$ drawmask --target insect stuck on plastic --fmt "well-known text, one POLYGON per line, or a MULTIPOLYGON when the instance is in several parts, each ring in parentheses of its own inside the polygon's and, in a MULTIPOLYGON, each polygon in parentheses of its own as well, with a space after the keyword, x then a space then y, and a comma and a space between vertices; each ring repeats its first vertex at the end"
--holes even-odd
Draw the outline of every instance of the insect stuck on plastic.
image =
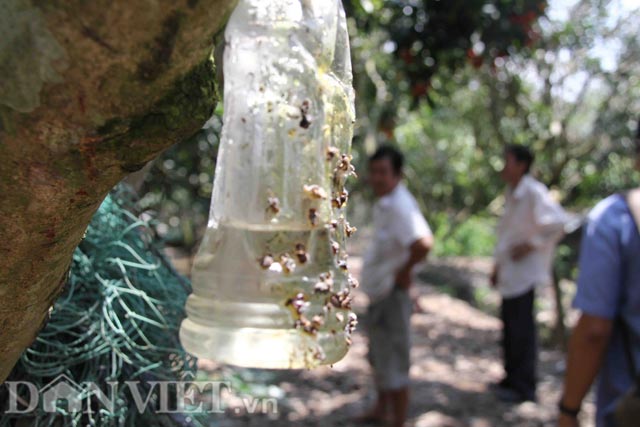
POLYGON ((274 262, 274 258, 269 254, 267 254, 258 260, 259 264, 262 269, 269 269, 274 262))
POLYGON ((310 198, 311 199, 325 199, 328 197, 327 193, 323 188, 318 185, 304 185, 303 190, 306 196, 310 198))
POLYGON ((302 116, 302 118, 299 124, 301 128, 308 129, 311 124, 311 118, 309 114, 310 106, 310 101, 305 99, 302 103, 300 108, 300 112, 302 116))
POLYGON ((347 202, 348 200, 349 194, 347 190, 343 190, 340 194, 335 195, 332 199, 332 207, 339 209, 343 207, 347 202))
POLYGON ((355 330, 358 323, 357 316, 355 313, 351 313, 350 312, 349 317, 345 331, 350 334, 352 334, 355 330))
POLYGON ((351 163, 352 159, 352 155, 342 154, 339 161, 334 170, 334 185, 339 185, 342 180, 352 176, 356 177, 355 167, 351 163))
POLYGON ((304 293, 297 293, 294 297, 287 300, 285 306, 291 307, 294 312, 299 316, 309 307, 310 303, 306 299, 304 293))
POLYGON ((310 321, 304 314, 300 314, 299 319, 295 320, 294 327, 300 329, 301 329, 305 332, 312 335, 316 335, 321 327, 325 324, 324 316, 318 315, 314 315, 310 321))
POLYGON ((351 288, 354 289, 358 288, 359 286, 359 281, 351 274, 349 274, 348 277, 348 282, 351 288))
POLYGON ((347 222, 345 222, 345 235, 346 233, 347 237, 351 237, 357 230, 357 228, 352 226, 347 222))
POLYGON ((317 333, 317 329, 314 329, 311 322, 303 315, 302 314, 298 320, 297 318, 294 324, 294 328, 298 329, 302 329, 305 332, 313 335, 313 334, 317 333))
POLYGON ((286 274, 289 274, 295 271, 296 267, 296 264, 294 260, 289 254, 285 253, 285 254, 280 255, 279 262, 282 267, 282 271, 286 274))
POLYGON ((331 272, 327 272, 319 275, 319 280, 314 286, 314 293, 319 293, 323 294, 331 292, 333 288, 334 284, 333 274, 331 272))
POLYGON ((320 361, 324 361, 326 358, 326 354, 322 348, 318 347, 314 352, 313 355, 314 359, 320 361))
POLYGON ((329 301, 331 305, 337 308, 350 310, 351 308, 352 297, 350 293, 349 289, 343 289, 341 292, 335 293, 331 296, 329 301))
POLYGON ((268 205, 266 210, 270 213, 274 215, 278 214, 280 211, 280 203, 278 198, 274 196, 270 196, 272 197, 268 197, 267 201, 268 205))
POLYGON ((299 262, 302 264, 306 263, 308 260, 308 255, 306 251, 305 245, 301 243, 297 243, 299 244, 296 244, 295 254, 299 262))
POLYGON ((340 249, 340 244, 337 242, 332 240, 331 245, 331 247, 333 255, 337 255, 339 253, 340 249))
POLYGON ((327 157, 327 161, 330 161, 337 157, 339 155, 340 151, 337 147, 331 146, 327 148, 327 154, 326 152, 327 157))
POLYGON ((319 315, 314 315, 311 321, 312 325, 315 329, 319 329, 321 327, 325 324, 325 320, 323 316, 319 315))
POLYGON ((308 218, 311 225, 315 227, 316 226, 318 225, 318 218, 317 209, 315 208, 310 208, 308 212, 308 218))

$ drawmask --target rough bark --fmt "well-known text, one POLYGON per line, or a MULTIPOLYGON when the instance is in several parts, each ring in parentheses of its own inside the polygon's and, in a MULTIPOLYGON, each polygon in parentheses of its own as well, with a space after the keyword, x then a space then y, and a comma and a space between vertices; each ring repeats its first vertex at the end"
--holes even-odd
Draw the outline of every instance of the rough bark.
POLYGON ((4 0, 0 6, 0 234, 0 382, 4 381, 22 352, 37 335, 53 302, 64 286, 73 251, 81 239, 90 219, 108 191, 126 175, 139 169, 162 150, 194 133, 209 118, 216 101, 212 55, 213 37, 218 33, 233 6, 234 0, 188 0, 68 1, 4 0))

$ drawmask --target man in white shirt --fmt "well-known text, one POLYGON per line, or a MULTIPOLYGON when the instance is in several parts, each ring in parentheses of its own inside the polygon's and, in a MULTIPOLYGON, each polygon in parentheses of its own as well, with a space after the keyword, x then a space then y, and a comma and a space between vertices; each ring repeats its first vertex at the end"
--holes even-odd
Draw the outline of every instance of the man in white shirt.
POLYGON ((534 317, 535 287, 549 284, 552 279, 552 264, 555 248, 563 234, 567 216, 561 206, 552 199, 547 188, 529 174, 535 157, 527 147, 512 144, 505 150, 505 166, 500 176, 507 184, 505 210, 498 227, 498 242, 495 251, 495 267, 491 282, 499 291, 502 297, 501 317, 504 325, 502 342, 504 362, 505 378, 495 386, 496 395, 502 400, 515 403, 536 400, 537 334, 534 317))
POLYGON ((401 182, 402 177, 403 155, 393 147, 383 146, 369 160, 369 183, 377 198, 373 209, 374 231, 373 239, 364 258, 361 283, 370 300, 367 320, 369 335, 369 359, 373 369, 378 395, 377 403, 371 412, 359 420, 364 421, 386 421, 389 407, 393 427, 404 427, 409 403, 410 333, 410 318, 412 310, 412 302, 409 294, 414 266, 423 260, 432 248, 433 240, 431 231, 419 208, 417 202, 401 182))

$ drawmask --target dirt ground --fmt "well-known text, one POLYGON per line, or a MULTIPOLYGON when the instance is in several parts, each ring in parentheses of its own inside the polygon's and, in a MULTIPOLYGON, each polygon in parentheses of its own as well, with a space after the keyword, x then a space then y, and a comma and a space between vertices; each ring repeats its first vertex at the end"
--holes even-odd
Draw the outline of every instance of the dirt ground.
MULTIPOLYGON (((542 349, 540 353, 538 403, 507 405, 496 400, 486 387, 489 383, 499 380, 502 374, 499 349, 500 323, 498 319, 475 308, 463 301, 442 293, 428 283, 418 283, 415 289, 424 312, 414 314, 412 320, 412 350, 410 427, 446 427, 553 426, 561 387, 564 356, 559 350, 542 349)), ((349 419, 364 411, 376 397, 366 357, 367 341, 361 330, 356 335, 348 356, 336 365, 311 371, 233 371, 228 368, 222 369, 206 361, 200 361, 201 370, 210 372, 212 376, 223 378, 227 375, 238 375, 249 384, 247 390, 261 390, 247 393, 277 399, 277 410, 269 413, 248 415, 239 403, 240 398, 231 398, 227 413, 214 416, 209 425, 223 427, 309 427, 356 426, 349 419)), ((582 426, 593 426, 593 403, 585 404, 582 426)), ((356 312, 363 313, 366 305, 366 296, 359 294, 356 298, 356 312)), ((350 267, 358 271, 359 258, 350 258, 350 267)))

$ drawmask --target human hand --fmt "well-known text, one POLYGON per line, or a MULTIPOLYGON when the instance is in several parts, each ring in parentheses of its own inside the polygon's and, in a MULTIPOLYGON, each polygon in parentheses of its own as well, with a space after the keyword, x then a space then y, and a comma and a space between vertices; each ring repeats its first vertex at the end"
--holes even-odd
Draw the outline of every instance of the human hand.
POLYGON ((561 413, 558 422, 558 427, 580 427, 580 424, 577 418, 569 416, 561 413))
POLYGON ((492 272, 490 276, 490 284, 492 288, 496 288, 498 284, 498 275, 499 269, 497 265, 498 264, 494 265, 492 272))
POLYGON ((411 271, 406 268, 402 268, 396 273, 395 282, 396 286, 400 289, 407 290, 410 288, 412 279, 411 278, 411 271))
POLYGON ((523 243, 516 245, 511 248, 511 254, 512 260, 516 262, 521 260, 531 253, 535 248, 531 243, 523 243))

